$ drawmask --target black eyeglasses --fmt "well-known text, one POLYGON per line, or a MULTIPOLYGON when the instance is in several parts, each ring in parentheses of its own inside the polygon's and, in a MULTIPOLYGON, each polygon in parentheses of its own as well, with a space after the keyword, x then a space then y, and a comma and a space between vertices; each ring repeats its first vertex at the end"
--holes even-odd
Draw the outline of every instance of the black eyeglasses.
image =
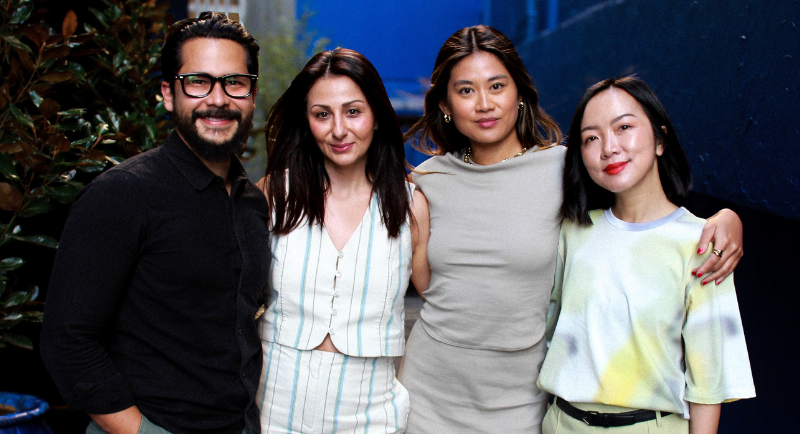
POLYGON ((255 87, 258 77, 257 75, 249 74, 231 74, 219 77, 215 77, 205 73, 188 73, 186 74, 178 74, 173 78, 180 81, 183 92, 189 97, 200 98, 208 96, 213 90, 215 83, 220 82, 226 95, 232 98, 245 98, 251 95, 255 87))

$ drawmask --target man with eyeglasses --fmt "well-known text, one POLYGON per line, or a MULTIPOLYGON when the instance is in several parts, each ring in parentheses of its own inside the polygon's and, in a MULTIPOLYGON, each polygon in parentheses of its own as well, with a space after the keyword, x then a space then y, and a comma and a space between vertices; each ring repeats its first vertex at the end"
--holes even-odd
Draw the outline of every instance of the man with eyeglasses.
POLYGON ((236 155, 249 135, 255 104, 258 45, 241 24, 217 13, 204 13, 198 18, 179 21, 169 28, 162 51, 163 93, 165 108, 172 113, 175 130, 161 147, 133 157, 102 174, 83 190, 73 206, 61 240, 47 297, 41 344, 42 357, 70 409, 88 412, 92 419, 86 433, 260 433, 258 410, 254 400, 261 370, 260 342, 255 321, 256 310, 264 300, 271 255, 268 238, 268 205, 262 192, 248 179, 236 155))

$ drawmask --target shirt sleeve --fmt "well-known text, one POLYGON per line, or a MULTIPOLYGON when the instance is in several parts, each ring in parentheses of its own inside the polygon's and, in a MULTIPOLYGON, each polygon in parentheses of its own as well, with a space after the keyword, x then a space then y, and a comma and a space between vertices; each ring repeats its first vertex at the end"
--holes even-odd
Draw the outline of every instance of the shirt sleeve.
POLYGON ((145 232, 143 192, 136 177, 122 170, 113 170, 103 174, 82 190, 73 205, 62 235, 46 297, 44 320, 42 328, 41 349, 42 359, 70 409, 96 414, 109 414, 134 405, 134 399, 126 381, 113 363, 105 346, 137 262, 140 238, 145 232))
MULTIPOLYGON (((754 397, 755 393, 747 349, 733 281, 733 274, 717 286, 713 283, 703 286, 700 279, 693 278, 687 288, 686 305, 686 317, 683 328, 686 375, 686 401, 702 404, 715 404, 733 400, 754 397)), ((699 257, 691 267, 699 266, 707 256, 699 257)))
POLYGON ((562 223, 560 233, 557 252, 556 265, 553 288, 551 293, 550 302, 546 318, 546 337, 548 349, 550 346, 560 313, 561 307, 561 298, 563 282, 565 262, 564 257, 564 245, 565 247, 564 233, 567 223, 562 223))

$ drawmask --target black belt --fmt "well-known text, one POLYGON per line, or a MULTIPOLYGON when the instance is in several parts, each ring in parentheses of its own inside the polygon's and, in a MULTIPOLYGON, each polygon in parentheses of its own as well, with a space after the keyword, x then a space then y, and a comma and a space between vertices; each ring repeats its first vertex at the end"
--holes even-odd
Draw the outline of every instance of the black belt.
MULTIPOLYGON (((637 410, 619 413, 600 413, 593 411, 585 411, 575 407, 567 401, 560 398, 556 397, 556 401, 559 408, 565 413, 573 418, 581 421, 590 426, 606 427, 615 427, 632 425, 637 423, 656 419, 656 412, 651 410, 637 410)), ((662 417, 672 414, 668 412, 661 412, 662 417)))

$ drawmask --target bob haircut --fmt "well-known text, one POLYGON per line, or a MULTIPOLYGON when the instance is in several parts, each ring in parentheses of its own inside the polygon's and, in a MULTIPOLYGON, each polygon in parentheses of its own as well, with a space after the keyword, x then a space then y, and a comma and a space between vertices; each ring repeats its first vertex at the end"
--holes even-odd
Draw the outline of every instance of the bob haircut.
POLYGON ((597 185, 591 178, 582 160, 581 143, 581 125, 586 107, 590 100, 600 93, 612 87, 625 91, 639 103, 651 123, 655 140, 663 144, 663 155, 656 157, 661 184, 668 199, 674 202, 688 194, 691 180, 690 168, 666 109, 651 88, 641 79, 635 76, 628 76, 621 78, 609 78, 589 87, 577 106, 567 138, 567 149, 563 182, 564 190, 564 200, 560 213, 563 218, 586 225, 592 224, 589 214, 590 210, 601 208, 606 210, 615 204, 615 194, 597 185), (666 127, 666 134, 662 128, 666 127))
POLYGON ((410 212, 409 193, 405 184, 405 157, 403 137, 396 115, 377 70, 364 56, 355 51, 343 48, 338 48, 314 55, 292 82, 290 86, 270 110, 266 126, 267 151, 269 156, 266 172, 268 179, 266 194, 274 216, 273 233, 286 234, 297 228, 304 216, 310 224, 324 224, 326 194, 330 187, 330 180, 324 165, 324 157, 311 133, 307 117, 307 96, 314 84, 323 77, 332 76, 349 77, 359 86, 375 116, 376 128, 367 153, 366 176, 373 185, 373 192, 377 195, 383 222, 391 237, 397 237, 410 212))
POLYGON ((227 39, 241 44, 246 52, 246 62, 248 73, 258 75, 258 57, 259 47, 256 41, 243 26, 240 22, 228 19, 225 14, 213 12, 202 12, 198 18, 187 18, 174 23, 167 30, 164 44, 161 50, 162 80, 171 82, 171 86, 174 86, 174 77, 183 65, 183 61, 181 57, 181 47, 190 40, 198 38, 206 38, 227 39))
POLYGON ((448 84, 452 70, 458 62, 473 53, 486 52, 495 55, 508 71, 513 79, 524 106, 516 124, 517 136, 525 147, 539 146, 545 148, 561 142, 562 136, 557 124, 539 106, 539 96, 520 58, 511 41, 501 32, 489 26, 479 25, 461 29, 449 37, 439 51, 431 78, 431 88, 426 92, 423 117, 410 128, 405 137, 409 140, 419 133, 419 139, 416 148, 422 152, 431 155, 440 155, 460 151, 471 145, 468 138, 458 131, 453 123, 445 123, 439 103, 447 100, 448 84))

